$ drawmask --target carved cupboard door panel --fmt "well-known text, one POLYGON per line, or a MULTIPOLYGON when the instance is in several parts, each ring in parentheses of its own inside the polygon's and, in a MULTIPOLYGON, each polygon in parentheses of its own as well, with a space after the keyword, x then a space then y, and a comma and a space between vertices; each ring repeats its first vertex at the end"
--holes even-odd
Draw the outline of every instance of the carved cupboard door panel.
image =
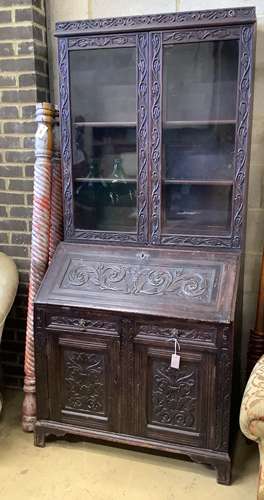
POLYGON ((165 440, 179 444, 192 445, 202 447, 208 447, 211 438, 210 433, 213 428, 214 386, 214 355, 190 350, 182 350, 179 370, 171 367, 171 356, 174 350, 163 346, 151 345, 151 340, 144 342, 135 343, 135 366, 137 398, 138 402, 137 415, 137 432, 141 435, 152 439, 165 440))
POLYGON ((118 334, 110 333, 104 336, 95 333, 91 335, 65 333, 51 334, 48 349, 48 354, 50 358, 49 385, 49 390, 51 398, 51 413, 52 419, 66 423, 112 431, 119 428, 119 356, 120 344, 118 334))

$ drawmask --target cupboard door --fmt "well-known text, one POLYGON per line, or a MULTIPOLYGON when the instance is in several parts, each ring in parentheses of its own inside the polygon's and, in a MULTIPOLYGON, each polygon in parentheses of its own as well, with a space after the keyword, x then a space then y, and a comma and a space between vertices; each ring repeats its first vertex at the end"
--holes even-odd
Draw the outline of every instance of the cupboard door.
POLYGON ((118 336, 110 335, 106 337, 94 332, 90 335, 65 332, 49 334, 48 353, 50 359, 49 384, 49 390, 51 402, 51 418, 58 421, 110 431, 117 431, 119 427, 119 409, 120 399, 119 382, 120 344, 118 336))
MULTIPOLYGON (((241 63, 241 46, 249 63, 252 46, 252 34, 250 29, 246 31, 239 27, 198 30, 177 30, 150 34, 151 64, 151 132, 153 140, 151 146, 152 191, 151 222, 151 241, 155 244, 199 245, 225 247, 239 244, 237 238, 241 229, 241 209, 236 205, 241 197, 240 179, 245 165, 241 160, 242 149, 246 151, 247 143, 240 140, 237 133, 240 126, 245 131, 241 109, 246 119, 248 115, 251 95, 247 94, 247 103, 241 86, 244 58, 241 63)), ((247 86, 250 87, 250 63, 247 69, 247 86)))
MULTIPOLYGON (((62 115, 62 126, 67 128, 66 135, 62 134, 62 142, 71 143, 72 158, 70 168, 64 168, 64 187, 71 186, 72 196, 66 200, 65 211, 65 230, 67 238, 103 241, 147 242, 147 161, 148 147, 147 143, 148 123, 148 66, 147 62, 148 34, 134 34, 76 37, 62 41, 59 51, 63 57, 63 44, 67 44, 69 72, 68 92, 70 97, 66 102, 71 119, 65 124, 62 115)), ((65 66, 61 59, 61 77, 63 81, 65 66)), ((66 98, 63 89, 62 100, 66 98)), ((60 106, 65 109, 63 101, 60 106)))
POLYGON ((140 435, 153 439, 203 447, 208 447, 212 437, 214 416, 213 415, 215 386, 214 365, 214 356, 206 353, 181 350, 181 356, 179 369, 171 368, 171 356, 174 350, 163 347, 152 346, 150 341, 146 341, 145 344, 141 342, 135 346, 135 367, 137 396, 138 400, 137 417, 137 431, 140 435))

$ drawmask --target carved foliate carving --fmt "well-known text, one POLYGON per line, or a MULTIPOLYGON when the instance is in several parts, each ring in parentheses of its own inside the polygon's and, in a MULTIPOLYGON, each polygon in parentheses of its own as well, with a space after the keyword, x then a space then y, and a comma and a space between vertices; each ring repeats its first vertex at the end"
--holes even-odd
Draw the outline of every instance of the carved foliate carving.
POLYGON ((97 354, 65 350, 64 353, 64 370, 65 392, 65 399, 64 404, 66 409, 79 410, 93 414, 105 415, 106 412, 105 393, 106 386, 105 381, 105 362, 103 354, 95 353, 97 354))
POLYGON ((151 242, 154 244, 159 244, 160 240, 161 198, 161 127, 161 80, 162 76, 161 65, 161 48, 162 46, 160 33, 153 33, 150 35, 151 51, 151 72, 150 76, 151 106, 151 133, 150 144, 151 178, 151 198, 152 202, 151 225, 151 242))
POLYGON ((71 157, 71 130, 70 109, 69 90, 68 43, 68 39, 59 39, 59 57, 60 79, 59 91, 60 95, 60 109, 61 131, 62 163, 63 161, 63 180, 64 202, 64 229, 65 239, 71 236, 73 232, 73 217, 72 194, 72 180, 71 157))
POLYGON ((232 340, 232 330, 230 326, 225 326, 224 328, 223 326, 222 337, 222 347, 225 348, 229 348, 231 340, 232 340))
POLYGON ((222 433, 222 445, 225 450, 228 450, 229 440, 230 416, 231 397, 232 385, 232 363, 230 350, 227 350, 222 353, 222 367, 224 376, 223 377, 223 388, 222 413, 223 422, 222 433))
POLYGON ((135 35, 131 34, 132 35, 125 35, 101 36, 94 37, 88 36, 90 37, 70 38, 69 41, 69 49, 95 48, 98 47, 114 47, 131 46, 135 45, 135 35))
POLYGON ((74 238, 79 239, 93 241, 104 241, 111 242, 128 243, 137 242, 137 233, 123 233, 99 231, 94 231, 76 230, 74 234, 74 238))
POLYGON ((251 93, 252 53, 252 39, 253 27, 251 26, 242 28, 238 27, 196 30, 182 30, 164 33, 163 38, 164 43, 191 41, 214 40, 225 39, 240 38, 240 49, 242 53, 240 57, 239 91, 238 102, 238 125, 236 135, 235 168, 235 174, 233 200, 233 221, 231 234, 223 237, 215 236, 171 235, 161 235, 161 243, 167 245, 194 246, 200 246, 222 248, 240 248, 245 216, 244 206, 246 182, 248 138, 249 130, 249 117, 251 93))
POLYGON ((140 34, 138 37, 138 55, 137 60, 138 82, 137 104, 138 110, 138 170, 139 168, 138 177, 138 240, 143 243, 147 241, 148 235, 148 210, 147 187, 147 171, 148 149, 148 77, 148 34, 140 34))
POLYGON ((200 26, 203 25, 215 25, 223 23, 228 24, 255 20, 255 9, 252 7, 250 8, 223 9, 173 13, 145 16, 122 17, 116 18, 92 19, 87 20, 62 22, 56 23, 56 30, 58 34, 75 33, 90 33, 110 30, 115 31, 121 30, 148 29, 152 29, 166 27, 176 27, 194 25, 200 26))
POLYGON ((231 248, 231 242, 230 237, 205 237, 201 236, 181 235, 163 235, 161 238, 161 244, 171 245, 190 246, 205 247, 224 248, 231 248))
POLYGON ((175 338, 181 341, 199 342, 207 344, 212 344, 214 345, 216 341, 217 329, 209 326, 205 329, 197 328, 183 328, 185 329, 177 328, 166 328, 156 325, 142 325, 139 329, 139 335, 144 335, 152 337, 158 337, 171 339, 175 338))
POLYGON ((187 41, 197 42, 206 40, 231 39, 235 37, 239 38, 241 29, 240 27, 236 28, 229 28, 227 27, 225 28, 209 29, 185 31, 186 30, 181 30, 170 32, 163 33, 163 43, 170 43, 174 41, 177 42, 189 42, 187 41))
POLYGON ((91 319, 77 318, 65 316, 52 316, 48 324, 49 327, 75 328, 79 330, 86 331, 94 329, 106 330, 111 331, 116 331, 116 327, 115 323, 106 321, 95 320, 91 319))
POLYGON ((241 245, 241 238, 244 224, 245 214, 245 199, 247 156, 247 152, 249 137, 249 117, 251 93, 252 91, 251 84, 252 62, 252 39, 253 27, 245 27, 241 29, 240 48, 241 52, 240 59, 239 91, 238 108, 238 124, 236 136, 236 149, 235 156, 236 160, 235 169, 234 198, 234 208, 232 242, 232 248, 239 248, 241 245))
POLYGON ((151 400, 151 405, 149 417, 149 423, 155 424, 159 424, 163 426, 196 430, 197 426, 197 420, 196 416, 197 408, 199 386, 199 372, 197 367, 193 366, 186 366, 182 365, 179 371, 174 369, 169 366, 169 360, 164 361, 158 360, 153 360, 152 365, 152 377, 151 400))
POLYGON ((227 451, 229 444, 230 413, 232 384, 232 362, 230 348, 219 353, 217 364, 218 381, 217 382, 217 394, 216 427, 216 444, 215 449, 220 450, 227 451))
POLYGON ((63 288, 76 288, 99 292, 111 291, 124 294, 147 295, 173 295, 187 300, 196 301, 203 303, 210 303, 212 296, 215 279, 215 269, 201 269, 193 268, 189 265, 171 268, 163 267, 155 268, 132 265, 107 264, 102 262, 93 262, 93 265, 85 264, 79 264, 72 261, 63 280, 62 285, 63 288))

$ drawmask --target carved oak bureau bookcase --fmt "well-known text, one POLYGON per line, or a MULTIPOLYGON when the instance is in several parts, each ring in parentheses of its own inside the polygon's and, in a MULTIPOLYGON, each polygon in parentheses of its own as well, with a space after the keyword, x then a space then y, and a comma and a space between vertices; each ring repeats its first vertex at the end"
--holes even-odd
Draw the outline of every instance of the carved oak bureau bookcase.
POLYGON ((59 246, 35 300, 35 341, 37 401, 36 445, 44 446, 47 435, 75 434, 88 438, 188 456, 195 461, 210 464, 216 469, 219 483, 230 483, 230 421, 234 362, 240 357, 239 348, 243 259, 248 171, 254 50, 255 8, 238 8, 217 10, 57 23, 60 82, 60 105, 64 198, 64 240, 59 246))

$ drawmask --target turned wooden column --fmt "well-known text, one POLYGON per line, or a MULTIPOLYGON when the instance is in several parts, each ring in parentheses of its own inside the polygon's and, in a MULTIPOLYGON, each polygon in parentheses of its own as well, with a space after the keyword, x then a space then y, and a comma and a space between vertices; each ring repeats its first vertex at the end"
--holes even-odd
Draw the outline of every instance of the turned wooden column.
POLYGON ((49 257, 50 210, 51 186, 52 135, 52 131, 54 112, 54 106, 49 103, 42 103, 36 105, 36 119, 38 126, 35 138, 35 155, 34 180, 34 199, 33 206, 31 262, 28 306, 26 340, 25 357, 24 400, 22 410, 22 426, 25 431, 33 431, 36 415, 35 382, 34 346, 33 327, 33 302, 47 268, 49 257))
POLYGON ((60 142, 59 116, 59 112, 57 108, 54 109, 53 134, 53 144, 52 167, 52 182, 51 186, 50 221, 49 248, 49 263, 50 263, 58 243, 63 239, 63 219, 62 196, 62 184, 61 165, 60 142))
POLYGON ((256 320, 255 327, 250 333, 248 353, 248 375, 250 374, 253 368, 258 360, 264 353, 264 249, 263 251, 261 269, 258 300, 256 315, 256 320))

